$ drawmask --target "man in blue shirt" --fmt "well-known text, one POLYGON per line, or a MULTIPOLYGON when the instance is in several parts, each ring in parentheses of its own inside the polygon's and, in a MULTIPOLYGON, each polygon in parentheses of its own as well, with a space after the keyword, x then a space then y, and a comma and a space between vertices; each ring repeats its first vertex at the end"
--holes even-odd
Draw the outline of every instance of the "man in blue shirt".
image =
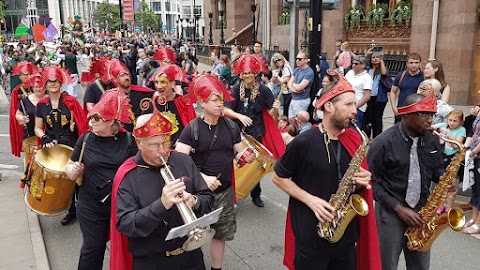
POLYGON ((296 67, 288 83, 288 87, 292 93, 292 100, 289 107, 289 111, 288 115, 290 124, 295 124, 295 117, 297 113, 303 110, 307 112, 310 101, 310 92, 314 77, 314 71, 310 68, 309 63, 310 60, 307 52, 302 51, 297 54, 296 61, 297 69, 296 67))
POLYGON ((407 70, 397 74, 390 92, 390 101, 393 111, 395 115, 395 123, 399 122, 401 118, 398 114, 397 106, 402 106, 406 97, 416 92, 420 83, 424 80, 424 76, 422 70, 420 69, 421 57, 418 53, 410 53, 407 58, 407 70))

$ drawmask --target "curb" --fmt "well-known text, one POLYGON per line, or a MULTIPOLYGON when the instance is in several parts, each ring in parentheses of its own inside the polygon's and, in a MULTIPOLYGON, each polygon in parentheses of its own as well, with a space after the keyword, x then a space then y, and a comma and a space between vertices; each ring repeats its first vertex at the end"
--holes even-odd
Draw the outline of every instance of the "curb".
POLYGON ((46 250, 45 241, 44 243, 43 235, 40 224, 38 215, 34 212, 30 210, 26 205, 25 207, 27 214, 30 231, 30 235, 32 243, 33 250, 36 267, 36 270, 50 270, 50 267, 46 250))

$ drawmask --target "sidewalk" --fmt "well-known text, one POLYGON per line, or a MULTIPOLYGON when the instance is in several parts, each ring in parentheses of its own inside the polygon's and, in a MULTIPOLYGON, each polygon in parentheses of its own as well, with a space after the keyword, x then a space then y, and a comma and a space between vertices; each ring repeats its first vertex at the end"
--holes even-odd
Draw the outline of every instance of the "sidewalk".
POLYGON ((0 170, 0 174, 3 176, 0 182, 0 270, 22 270, 27 269, 46 270, 50 269, 47 255, 41 229, 38 220, 38 216, 27 208, 24 202, 24 195, 23 190, 19 188, 19 180, 22 176, 20 172, 11 170, 0 170))

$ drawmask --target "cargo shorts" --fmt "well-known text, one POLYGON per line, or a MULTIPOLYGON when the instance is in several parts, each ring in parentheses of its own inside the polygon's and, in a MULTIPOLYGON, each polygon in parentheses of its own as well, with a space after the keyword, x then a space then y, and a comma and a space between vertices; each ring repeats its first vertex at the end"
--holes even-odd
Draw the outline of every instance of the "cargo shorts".
POLYGON ((210 225, 216 231, 213 238, 218 240, 229 241, 233 240, 237 225, 236 224, 236 210, 234 206, 234 194, 233 187, 231 187, 226 190, 215 194, 213 210, 217 209, 223 206, 222 212, 217 223, 210 225))

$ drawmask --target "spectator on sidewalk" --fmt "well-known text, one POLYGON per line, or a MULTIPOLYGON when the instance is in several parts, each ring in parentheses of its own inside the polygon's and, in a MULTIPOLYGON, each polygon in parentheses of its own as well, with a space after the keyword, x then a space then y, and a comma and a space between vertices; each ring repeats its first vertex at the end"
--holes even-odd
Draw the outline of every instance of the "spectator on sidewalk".
POLYGON ((352 69, 345 75, 345 79, 354 87, 355 91, 355 95, 357 111, 356 118, 359 127, 362 127, 363 117, 365 112, 367 108, 367 103, 370 99, 373 80, 372 79, 365 69, 368 62, 365 56, 359 55, 353 58, 352 65, 352 69))
POLYGON ((288 83, 288 87, 292 93, 292 100, 290 104, 288 114, 290 124, 295 124, 295 115, 302 110, 307 111, 310 103, 310 92, 314 77, 314 73, 312 69, 309 65, 309 61, 310 61, 308 53, 304 51, 300 51, 297 55, 296 60, 297 69, 296 67, 293 74, 288 83))

